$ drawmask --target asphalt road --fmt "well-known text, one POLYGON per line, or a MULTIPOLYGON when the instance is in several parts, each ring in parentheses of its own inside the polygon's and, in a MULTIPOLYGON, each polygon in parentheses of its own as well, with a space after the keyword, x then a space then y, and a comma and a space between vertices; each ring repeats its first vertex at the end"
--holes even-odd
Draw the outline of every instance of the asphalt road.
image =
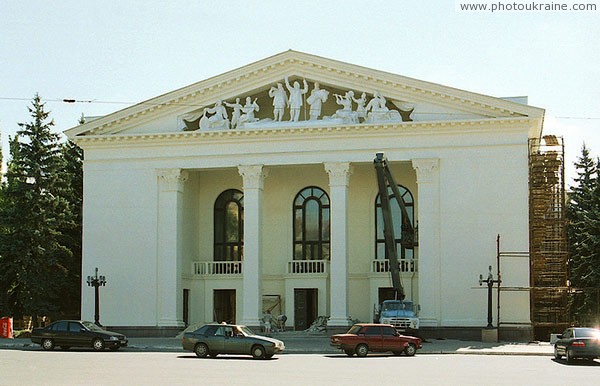
POLYGON ((375 355, 364 358, 350 358, 343 355, 295 354, 275 356, 272 360, 255 360, 246 357, 220 356, 216 359, 198 359, 192 353, 160 352, 94 352, 86 350, 78 350, 46 352, 38 350, 0 350, 0 386, 35 385, 253 385, 302 386, 339 385, 478 385, 597 385, 600 372, 600 361, 583 361, 570 365, 546 356, 490 355, 418 355, 414 357, 375 355))

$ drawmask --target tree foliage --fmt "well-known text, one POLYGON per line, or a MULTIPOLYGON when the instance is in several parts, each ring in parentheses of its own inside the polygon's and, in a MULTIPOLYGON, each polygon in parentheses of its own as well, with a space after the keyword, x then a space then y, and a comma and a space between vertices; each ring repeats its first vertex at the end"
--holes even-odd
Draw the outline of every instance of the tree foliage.
POLYGON ((577 176, 574 180, 575 184, 570 191, 567 207, 570 262, 570 276, 571 286, 578 290, 578 295, 573 303, 573 311, 579 315, 589 315, 598 314, 600 310, 599 298, 600 294, 600 201, 599 164, 598 160, 593 160, 590 156, 589 150, 583 145, 581 155, 575 163, 577 171, 577 176))
POLYGON ((5 183, 2 187, 0 206, 0 290, 5 294, 8 314, 18 317, 25 315, 47 315, 51 317, 72 313, 79 308, 81 248, 81 177, 81 152, 72 144, 61 144, 59 135, 51 131, 53 124, 40 97, 36 94, 29 109, 32 121, 28 123, 20 123, 16 136, 10 139, 10 158, 7 163, 5 183))

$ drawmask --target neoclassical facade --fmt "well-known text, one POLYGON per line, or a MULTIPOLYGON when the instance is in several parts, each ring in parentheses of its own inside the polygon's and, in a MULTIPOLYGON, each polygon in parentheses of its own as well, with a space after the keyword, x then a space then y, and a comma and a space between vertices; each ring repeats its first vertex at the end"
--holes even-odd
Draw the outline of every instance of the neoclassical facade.
MULTIPOLYGON (((266 314, 287 315, 287 328, 306 329, 319 316, 329 316, 329 326, 348 326, 353 320, 372 321, 374 305, 388 296, 391 282, 383 240, 383 225, 373 160, 377 152, 385 152, 417 233, 416 242, 400 262, 401 279, 408 297, 420 306, 421 327, 425 329, 485 327, 488 296, 477 280, 496 261, 496 238, 499 233, 507 250, 528 250, 528 139, 541 137, 544 111, 515 101, 482 95, 294 51, 288 51, 191 85, 67 130, 66 134, 84 149, 84 228, 83 275, 91 274, 97 266, 108 282, 101 290, 101 320, 104 325, 138 329, 179 330, 190 324, 227 320, 258 327, 266 314)), ((501 318, 515 328, 530 329, 530 298, 526 291, 503 294, 501 318)), ((516 260, 503 268, 503 279, 508 285, 528 287, 529 262, 516 260)), ((82 318, 91 318, 94 311, 93 290, 83 287, 82 318)), ((402 220, 400 211, 394 213, 394 222, 402 220)))

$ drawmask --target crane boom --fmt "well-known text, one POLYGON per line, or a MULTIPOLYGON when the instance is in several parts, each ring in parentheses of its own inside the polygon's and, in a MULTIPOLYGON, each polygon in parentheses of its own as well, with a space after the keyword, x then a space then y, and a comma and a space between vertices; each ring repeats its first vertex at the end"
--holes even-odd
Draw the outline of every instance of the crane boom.
POLYGON ((402 214, 401 239, 400 245, 401 249, 401 258, 405 259, 405 250, 408 248, 412 249, 414 244, 414 230, 403 200, 402 196, 388 166, 388 162, 383 153, 377 153, 373 163, 376 170, 382 212, 384 223, 384 235, 386 251, 386 255, 389 261, 392 284, 398 300, 404 300, 405 296, 405 292, 400 279, 398 253, 395 239, 395 235, 388 187, 391 188, 393 195, 399 206, 402 214))

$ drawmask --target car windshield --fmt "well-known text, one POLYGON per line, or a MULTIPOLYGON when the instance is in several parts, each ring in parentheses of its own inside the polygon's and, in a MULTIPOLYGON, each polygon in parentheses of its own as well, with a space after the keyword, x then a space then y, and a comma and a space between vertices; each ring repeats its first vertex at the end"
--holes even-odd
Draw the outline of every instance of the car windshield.
POLYGON ((361 330, 362 326, 357 325, 353 325, 348 331, 347 333, 357 335, 360 330, 361 330))
POLYGON ((412 302, 403 302, 397 301, 399 302, 387 302, 383 304, 383 311, 389 311, 408 310, 412 310, 413 306, 412 302))
POLYGON ((238 331, 243 332, 241 333, 245 336, 249 336, 256 335, 251 329, 245 326, 238 326, 238 331))
POLYGON ((104 330, 95 324, 91 322, 87 321, 83 321, 82 323, 88 330, 93 331, 99 332, 104 330))
POLYGON ((600 338, 600 330, 591 328, 579 328, 574 330, 574 336, 577 338, 589 337, 596 338, 600 338))

